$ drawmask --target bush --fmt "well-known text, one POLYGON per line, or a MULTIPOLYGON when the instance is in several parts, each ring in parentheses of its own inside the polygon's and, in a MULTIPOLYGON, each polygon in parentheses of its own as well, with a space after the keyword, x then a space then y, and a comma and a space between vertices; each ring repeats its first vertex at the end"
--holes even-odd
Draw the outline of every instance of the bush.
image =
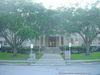
MULTIPOLYGON (((29 54, 31 49, 28 47, 24 48, 26 47, 20 47, 18 48, 17 49, 18 53, 27 54, 29 54)), ((13 51, 11 47, 6 46, 2 46, 0 50, 2 52, 7 52, 12 53, 13 51)), ((32 49, 34 53, 37 53, 39 51, 39 47, 35 47, 32 49)), ((43 48, 40 48, 40 50, 43 50, 43 48)))
MULTIPOLYGON (((74 53, 85 53, 86 51, 85 47, 81 46, 74 46, 72 48, 71 46, 71 51, 72 55, 74 53)), ((90 52, 100 52, 100 46, 91 46, 90 48, 90 52)), ((61 51, 69 50, 69 47, 67 46, 63 46, 59 47, 61 51)))
MULTIPOLYGON (((85 52, 85 48, 81 46, 74 46, 72 48, 71 46, 71 51, 72 55, 74 53, 84 53, 85 52)), ((67 46, 61 46, 60 49, 62 51, 69 50, 69 47, 67 46)))
POLYGON ((12 52, 12 48, 7 46, 2 46, 0 50, 2 52, 7 52, 11 53, 12 52))
POLYGON ((91 52, 100 52, 100 46, 91 46, 91 52))
MULTIPOLYGON (((24 48, 26 47, 19 47, 18 49, 18 53, 22 53, 29 54, 31 50, 30 48, 28 47, 24 48)), ((32 50, 35 54, 36 53, 39 51, 39 47, 34 47, 32 50)), ((40 50, 43 50, 41 47, 40 50)))
POLYGON ((79 53, 77 54, 81 53, 85 53, 85 47, 81 46, 75 46, 71 48, 71 52, 74 53, 79 53))

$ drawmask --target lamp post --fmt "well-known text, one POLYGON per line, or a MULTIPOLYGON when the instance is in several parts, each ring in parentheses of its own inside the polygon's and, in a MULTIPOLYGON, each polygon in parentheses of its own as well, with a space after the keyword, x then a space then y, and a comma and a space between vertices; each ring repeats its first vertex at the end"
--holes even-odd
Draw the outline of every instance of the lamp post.
POLYGON ((34 53, 33 52, 32 50, 34 46, 32 43, 30 47, 31 49, 30 54, 34 53))
POLYGON ((29 59, 31 62, 35 60, 35 53, 34 55, 32 50, 34 46, 32 43, 30 46, 31 49, 29 57, 31 57, 29 59))
POLYGON ((0 49, 1 47, 1 42, 0 44, 0 49))
POLYGON ((71 60, 71 49, 72 45, 73 44, 69 43, 69 50, 65 51, 65 60, 71 60))
POLYGON ((0 42, 0 49, 1 51, 1 46, 2 46, 0 42))
POLYGON ((69 52, 71 50, 72 44, 73 43, 69 43, 69 52))

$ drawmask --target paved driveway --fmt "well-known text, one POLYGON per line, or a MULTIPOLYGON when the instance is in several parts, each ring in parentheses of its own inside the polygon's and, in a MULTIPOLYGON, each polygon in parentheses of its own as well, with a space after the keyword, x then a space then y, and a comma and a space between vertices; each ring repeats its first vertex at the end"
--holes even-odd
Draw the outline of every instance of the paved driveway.
POLYGON ((69 64, 65 66, 14 66, 0 65, 0 75, 100 75, 100 64, 85 63, 83 64, 69 64))

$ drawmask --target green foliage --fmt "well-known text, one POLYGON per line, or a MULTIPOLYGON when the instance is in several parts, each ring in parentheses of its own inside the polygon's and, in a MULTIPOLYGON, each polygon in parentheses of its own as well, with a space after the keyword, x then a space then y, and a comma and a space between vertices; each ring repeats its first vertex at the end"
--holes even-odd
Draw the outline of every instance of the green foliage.
POLYGON ((57 10, 47 9, 42 5, 37 3, 32 3, 32 1, 22 0, 10 0, 5 3, 5 0, 4 1, 0 1, 1 2, 0 7, 0 32, 6 40, 11 47, 15 50, 26 40, 30 39, 31 40, 35 38, 35 39, 39 39, 39 35, 40 36, 46 35, 47 36, 59 34, 61 35, 65 35, 69 36, 70 34, 77 33, 82 37, 86 48, 87 52, 89 52, 90 46, 92 42, 97 36, 100 32, 100 8, 95 8, 96 4, 93 5, 91 9, 85 8, 86 9, 78 8, 62 8, 57 10))
POLYGON ((90 56, 86 56, 83 54, 72 54, 72 60, 82 60, 95 59, 100 59, 100 52, 93 52, 95 53, 90 53, 90 56))
MULTIPOLYGON (((28 47, 19 47, 18 49, 18 53, 26 54, 30 54, 30 50, 32 50, 28 47)), ((42 50, 44 49, 37 47, 35 47, 32 49, 34 53, 38 53, 39 50, 43 51, 42 50)))
MULTIPOLYGON (((17 49, 18 53, 25 54, 29 54, 31 49, 28 47, 18 47, 17 49)), ((0 50, 0 52, 4 52, 7 53, 5 52, 12 53, 13 53, 13 49, 11 47, 3 46, 2 46, 0 50)), ((40 48, 36 46, 37 47, 35 47, 32 49, 34 53, 38 53, 39 50, 41 50, 42 52, 43 48, 40 48)))
MULTIPOLYGON (((74 46, 70 48, 71 49, 71 53, 85 53, 85 48, 82 46, 74 46)), ((70 49, 69 48, 68 46, 61 46, 59 47, 61 51, 65 51, 70 49)))
MULTIPOLYGON (((29 55, 25 54, 19 54, 18 52, 18 56, 14 57, 12 55, 14 54, 10 53, 5 53, 1 52, 0 55, 0 60, 27 60, 29 57, 29 55)), ((36 54, 36 59, 40 59, 43 55, 44 54, 36 54)), ((7 61, 6 63, 8 63, 7 61)))
POLYGON ((86 53, 88 54, 90 50, 90 46, 95 38, 97 37, 100 32, 99 26, 100 22, 97 20, 100 20, 100 8, 93 7, 91 6, 92 8, 90 9, 86 8, 84 9, 80 8, 74 9, 76 8, 63 9, 63 13, 61 10, 62 17, 61 15, 62 20, 60 21, 62 21, 61 24, 61 28, 62 28, 61 32, 63 32, 63 34, 69 33, 74 34, 78 34, 82 37, 84 44, 84 45, 86 49, 86 53))
POLYGON ((23 26, 20 28, 19 29, 17 33, 18 36, 22 39, 30 39, 34 38, 34 34, 33 36, 34 32, 34 30, 32 30, 29 26, 23 26))
POLYGON ((0 11, 0 32, 2 36, 3 34, 3 36, 12 49, 13 49, 14 55, 16 55, 17 51, 17 49, 25 40, 37 38, 39 37, 38 26, 40 24, 38 24, 34 22, 38 22, 37 15, 38 17, 38 11, 40 15, 41 11, 42 13, 42 9, 43 11, 44 9, 42 5, 29 2, 22 0, 15 0, 15 2, 12 0, 11 0, 7 1, 6 5, 5 2, 6 1, 2 1, 0 9, 1 10, 3 11, 0 11), (6 7, 7 6, 9 7, 6 7))
POLYGON ((43 55, 44 54, 37 54, 36 57, 36 59, 40 59, 43 55))
MULTIPOLYGON (((86 52, 86 48, 83 46, 74 46, 70 48, 71 50, 71 52, 72 54, 77 53, 85 53, 86 52)), ((90 48, 90 52, 100 52, 100 46, 91 46, 90 48)), ((59 47, 61 51, 69 50, 69 47, 67 46, 61 46, 59 47)))
POLYGON ((23 54, 17 54, 19 55, 15 57, 11 56, 14 54, 10 53, 2 53, 4 52, 0 53, 0 60, 27 60, 29 57, 29 55, 23 54))

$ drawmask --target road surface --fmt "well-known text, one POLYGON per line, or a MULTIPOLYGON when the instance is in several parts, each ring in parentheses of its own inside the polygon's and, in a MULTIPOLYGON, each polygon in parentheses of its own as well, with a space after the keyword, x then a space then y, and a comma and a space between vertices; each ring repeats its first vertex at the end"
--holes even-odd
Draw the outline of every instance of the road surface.
POLYGON ((100 75, 100 63, 86 63, 76 64, 72 63, 74 64, 68 64, 65 66, 21 66, 7 65, 0 65, 0 75, 100 75))

